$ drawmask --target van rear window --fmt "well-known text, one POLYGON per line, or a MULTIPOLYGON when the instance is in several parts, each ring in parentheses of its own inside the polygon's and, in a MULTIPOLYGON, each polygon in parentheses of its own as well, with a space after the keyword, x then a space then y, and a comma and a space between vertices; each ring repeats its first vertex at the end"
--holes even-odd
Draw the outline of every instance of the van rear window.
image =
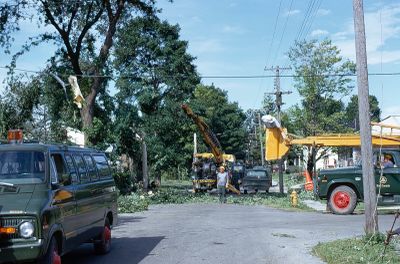
POLYGON ((2 151, 0 154, 0 181, 5 182, 19 184, 28 184, 41 183, 45 181, 45 156, 43 152, 33 151, 2 151))
POLYGON ((106 159, 105 156, 101 155, 93 155, 93 157, 96 163, 96 165, 100 178, 110 178, 111 176, 111 172, 106 159))

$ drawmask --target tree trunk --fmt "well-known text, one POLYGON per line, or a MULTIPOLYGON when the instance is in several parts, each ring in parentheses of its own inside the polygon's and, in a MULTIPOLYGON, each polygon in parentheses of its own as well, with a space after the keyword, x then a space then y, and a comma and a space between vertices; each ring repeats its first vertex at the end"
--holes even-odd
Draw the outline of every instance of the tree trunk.
MULTIPOLYGON (((98 92, 97 91, 101 84, 101 81, 96 78, 91 88, 91 93, 85 98, 85 102, 80 112, 82 121, 82 127, 85 132, 85 145, 88 141, 87 133, 86 129, 92 128, 91 127, 93 123, 94 113, 95 100, 97 96, 98 92)), ((97 142, 91 142, 90 143, 94 144, 97 142)))
POLYGON ((315 151, 314 148, 310 147, 308 150, 307 165, 307 170, 310 176, 313 177, 314 171, 314 166, 315 166, 314 162, 314 158, 313 156, 315 151))
POLYGON ((147 146, 143 138, 142 145, 142 165, 143 183, 143 188, 144 192, 147 192, 148 190, 148 185, 149 181, 148 172, 147 155, 147 146))

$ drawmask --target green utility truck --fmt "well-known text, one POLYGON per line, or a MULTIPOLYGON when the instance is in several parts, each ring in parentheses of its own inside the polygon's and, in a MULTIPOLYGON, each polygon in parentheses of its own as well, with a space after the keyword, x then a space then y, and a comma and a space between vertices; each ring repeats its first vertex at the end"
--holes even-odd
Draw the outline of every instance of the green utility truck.
MULTIPOLYGON (((339 168, 334 169, 320 170, 318 174, 318 183, 317 187, 318 195, 321 199, 326 199, 329 209, 336 214, 351 214, 354 210, 358 202, 363 201, 363 179, 362 175, 361 158, 360 161, 351 167, 339 168)), ((375 150, 373 158, 376 186, 376 190, 378 197, 378 205, 400 205, 400 148, 375 150)))

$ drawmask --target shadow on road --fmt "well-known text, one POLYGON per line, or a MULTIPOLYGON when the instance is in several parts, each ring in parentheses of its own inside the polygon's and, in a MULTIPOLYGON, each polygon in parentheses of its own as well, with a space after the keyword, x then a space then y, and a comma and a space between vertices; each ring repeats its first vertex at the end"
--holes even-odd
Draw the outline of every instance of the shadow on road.
POLYGON ((138 216, 134 217, 130 216, 129 217, 119 216, 118 221, 118 225, 116 226, 120 226, 132 223, 142 222, 140 221, 144 219, 147 217, 136 217, 138 216))
POLYGON ((73 264, 80 263, 78 264, 93 263, 109 263, 118 264, 129 263, 131 264, 138 263, 151 253, 151 251, 166 237, 162 236, 158 236, 156 237, 147 237, 129 238, 125 237, 117 238, 113 238, 112 243, 112 248, 110 253, 106 255, 95 255, 92 244, 86 244, 67 254, 63 258, 63 264, 73 264))

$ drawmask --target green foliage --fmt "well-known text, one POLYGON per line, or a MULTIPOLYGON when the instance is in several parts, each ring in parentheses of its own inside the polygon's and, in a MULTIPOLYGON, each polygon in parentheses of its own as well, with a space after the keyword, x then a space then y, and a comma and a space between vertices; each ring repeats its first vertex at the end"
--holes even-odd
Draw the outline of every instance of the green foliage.
POLYGON ((400 257, 396 252, 392 242, 387 248, 384 256, 382 260, 382 255, 385 246, 384 244, 385 236, 382 234, 376 234, 378 235, 366 236, 359 238, 355 238, 333 241, 325 243, 320 243, 313 248, 313 253, 329 264, 344 263, 400 263, 400 257))
POLYGON ((119 153, 125 153, 136 161, 141 161, 141 154, 138 150, 138 145, 134 143, 136 134, 140 135, 146 141, 150 168, 153 176, 159 179, 161 175, 170 175, 182 168, 186 168, 190 159, 192 150, 187 147, 187 140, 190 135, 189 126, 186 122, 184 114, 180 108, 182 103, 192 97, 194 88, 200 81, 193 63, 194 58, 187 53, 187 42, 179 40, 179 27, 171 25, 156 18, 144 17, 146 18, 134 18, 126 21, 123 28, 119 33, 116 45, 114 65, 121 75, 130 77, 122 77, 117 80, 117 86, 119 91, 117 95, 116 120, 116 141, 119 153))
MULTIPOLYGON (((191 182, 185 181, 166 181, 164 185, 162 185, 161 189, 147 193, 136 193, 126 196, 119 196, 119 205, 121 203, 123 212, 135 212, 139 209, 147 210, 147 208, 141 205, 145 204, 149 205, 154 204, 175 204, 198 203, 219 203, 218 193, 194 193, 189 191, 191 187, 191 182), (130 202, 139 204, 136 205, 129 205, 130 202)), ((273 193, 256 193, 258 194, 240 195, 242 196, 232 195, 228 195, 227 202, 232 204, 249 205, 262 205, 275 208, 298 211, 310 211, 311 209, 301 202, 302 198, 300 198, 299 206, 295 208, 291 205, 289 197, 285 194, 273 193)))
POLYGON ((7 88, 4 94, 0 99, 0 137, 5 137, 9 129, 15 129, 19 128, 24 129, 25 133, 28 137, 32 130, 33 129, 26 129, 32 127, 28 124, 34 120, 34 109, 38 106, 40 101, 41 88, 40 76, 31 77, 26 80, 23 76, 15 76, 11 79, 11 83, 7 88))
POLYGON ((138 189, 137 183, 135 177, 132 177, 131 173, 125 172, 117 172, 113 174, 113 176, 116 186, 120 192, 120 194, 125 195, 129 194, 132 192, 136 192, 138 189))
POLYGON ((118 212, 121 213, 131 213, 143 211, 147 210, 149 205, 149 201, 143 195, 139 195, 139 194, 134 193, 126 196, 122 196, 122 195, 118 197, 118 212))
POLYGON ((188 43, 179 39, 179 34, 180 28, 176 25, 174 26, 153 17, 139 17, 127 21, 118 35, 118 41, 116 45, 114 65, 119 72, 123 75, 128 75, 129 78, 122 77, 118 79, 117 85, 125 97, 134 97, 138 103, 142 112, 148 115, 153 115, 162 107, 166 99, 172 99, 177 102, 181 102, 193 93, 194 87, 200 81, 193 63, 194 58, 187 53, 188 43))
POLYGON ((342 132, 346 131, 344 104, 335 98, 341 98, 349 93, 353 87, 352 80, 345 74, 353 74, 355 71, 355 64, 344 60, 340 57, 338 48, 332 44, 330 40, 325 40, 319 43, 314 40, 307 42, 298 42, 289 50, 289 57, 292 63, 297 76, 295 78, 295 86, 302 98, 301 104, 293 107, 289 110, 290 123, 294 124, 292 133, 303 136, 307 136, 325 133, 342 132))
MULTIPOLYGON (((61 66, 63 74, 79 76, 83 74, 96 75, 106 75, 111 72, 109 59, 115 40, 116 33, 122 28, 122 24, 133 17, 140 15, 151 17, 158 13, 153 0, 115 2, 117 1, 70 1, 60 4, 59 1, 45 0, 32 5, 29 1, 21 0, 15 0, 12 4, 6 3, 0 3, 0 47, 5 47, 4 52, 9 54, 16 32, 20 30, 20 24, 35 21, 40 33, 27 37, 27 41, 12 57, 9 73, 13 79, 17 59, 21 56, 30 51, 32 47, 44 44, 52 44, 59 48, 53 56, 49 58, 51 72, 56 72, 61 66)), ((85 99, 85 103, 79 114, 82 118, 78 117, 82 127, 96 130, 96 124, 92 128, 92 123, 95 117, 104 124, 108 123, 103 116, 112 117, 109 111, 112 103, 106 92, 107 78, 89 78, 79 77, 78 82, 83 95, 85 99)), ((91 144, 104 143, 104 139, 92 134, 90 136, 91 144)), ((51 111, 57 108, 56 99, 46 105, 51 111)), ((54 130, 62 124, 57 122, 56 113, 52 120, 56 124, 52 126, 54 130)), ((57 136, 61 135, 60 131, 54 131, 57 136)), ((39 99, 33 95, 29 98, 39 99)))
MULTIPOLYGON (((230 154, 234 154, 238 158, 244 158, 244 153, 246 137, 247 136, 244 123, 246 116, 236 102, 232 103, 228 101, 227 93, 218 88, 211 86, 200 85, 196 87, 194 98, 189 103, 190 106, 195 113, 203 118, 218 139, 224 152, 230 154)), ((203 145, 199 145, 199 152, 209 152, 208 148, 203 145)), ((197 128, 193 123, 192 127, 196 133, 197 132, 197 128)))
MULTIPOLYGON (((349 94, 354 85, 348 74, 354 74, 355 70, 355 64, 349 61, 344 61, 340 54, 340 50, 327 39, 320 42, 315 40, 296 42, 294 46, 290 49, 288 54, 294 68, 296 75, 294 79, 296 88, 301 97, 301 103, 290 108, 284 116, 283 123, 287 125, 289 132, 304 137, 330 133, 346 133, 350 130, 346 121, 346 112, 343 104, 340 99, 349 94)), ((316 153, 315 149, 309 147, 308 152, 307 169, 311 174, 314 164, 312 153, 316 153)), ((324 156, 322 155, 316 158, 316 161, 324 156)))
MULTIPOLYGON (((346 117, 348 125, 356 131, 359 131, 360 127, 359 126, 359 120, 358 101, 358 97, 357 95, 353 95, 350 99, 350 101, 347 106, 346 109, 346 117)), ((380 120, 381 109, 379 107, 379 103, 377 99, 374 95, 369 95, 370 116, 371 120, 375 122, 379 122, 380 120)))

